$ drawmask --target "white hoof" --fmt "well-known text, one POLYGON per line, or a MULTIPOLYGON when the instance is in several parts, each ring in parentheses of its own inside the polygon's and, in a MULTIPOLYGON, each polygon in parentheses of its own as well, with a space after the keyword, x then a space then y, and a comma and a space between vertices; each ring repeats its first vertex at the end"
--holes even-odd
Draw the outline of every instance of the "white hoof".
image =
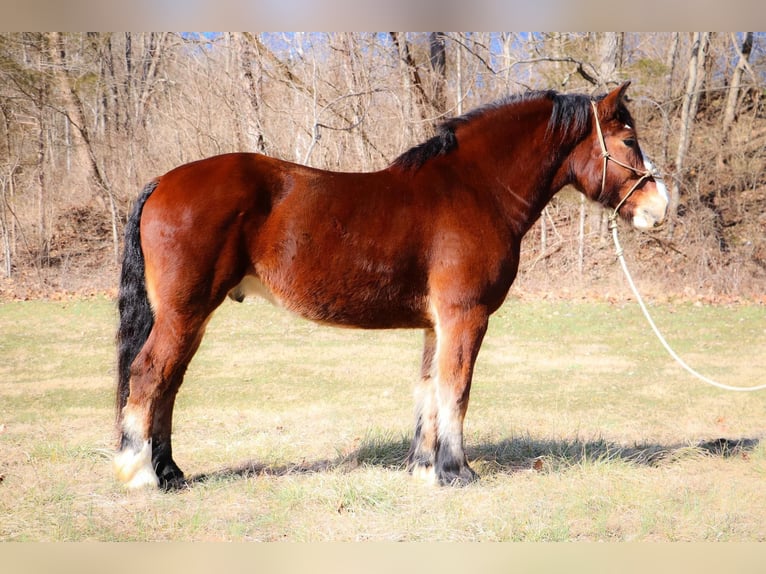
POLYGON ((412 476, 419 480, 423 481, 428 485, 435 486, 437 483, 435 469, 433 465, 426 466, 422 466, 418 465, 413 468, 412 472, 412 476))
POLYGON ((151 441, 146 441, 141 450, 137 453, 128 448, 120 452, 115 456, 114 463, 115 472, 118 480, 124 484, 127 488, 136 489, 150 486, 156 488, 159 484, 159 480, 153 468, 151 458, 152 449, 151 446, 151 441))

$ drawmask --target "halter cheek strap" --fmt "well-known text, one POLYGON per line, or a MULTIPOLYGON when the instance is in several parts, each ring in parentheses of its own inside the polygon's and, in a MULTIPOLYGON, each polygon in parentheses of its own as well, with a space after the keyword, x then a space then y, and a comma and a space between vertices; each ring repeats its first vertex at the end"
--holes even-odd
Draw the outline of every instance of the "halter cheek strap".
POLYGON ((597 106, 595 101, 591 101, 598 140, 602 151, 601 156, 603 158, 602 177, 600 196, 604 194, 605 190, 608 161, 611 161, 622 167, 631 171, 640 177, 627 193, 619 202, 610 216, 610 221, 615 221, 622 206, 633 193, 644 181, 653 177, 653 172, 646 170, 640 170, 624 163, 611 156, 606 147, 605 141, 599 121, 597 106))

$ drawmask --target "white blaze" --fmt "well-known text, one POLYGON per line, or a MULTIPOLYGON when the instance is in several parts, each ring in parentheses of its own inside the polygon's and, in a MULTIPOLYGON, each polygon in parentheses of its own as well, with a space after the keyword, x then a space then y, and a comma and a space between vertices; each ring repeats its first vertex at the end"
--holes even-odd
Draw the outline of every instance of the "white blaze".
POLYGON ((652 228, 662 222, 665 217, 669 200, 669 194, 660 174, 656 170, 655 166, 648 158, 644 156, 643 161, 645 168, 651 175, 654 181, 657 193, 650 195, 643 195, 640 204, 636 206, 634 213, 632 222, 635 228, 642 230, 647 230, 652 228))
POLYGON ((666 187, 663 179, 661 175, 656 169, 655 165, 653 163, 648 157, 644 156, 644 166, 652 175, 658 190, 663 196, 668 203, 670 199, 669 193, 666 187))

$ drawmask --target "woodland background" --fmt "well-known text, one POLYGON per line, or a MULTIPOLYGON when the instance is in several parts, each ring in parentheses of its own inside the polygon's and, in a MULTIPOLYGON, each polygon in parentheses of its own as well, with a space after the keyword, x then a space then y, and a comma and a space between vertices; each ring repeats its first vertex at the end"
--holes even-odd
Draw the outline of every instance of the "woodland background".
MULTIPOLYGON (((673 198, 669 223, 651 234, 622 233, 622 239, 642 288, 655 298, 766 301, 766 33, 213 33, 0 33, 0 299, 115 292, 123 227, 132 202, 145 182, 182 163, 229 151, 255 151, 325 169, 355 171, 381 169, 405 150, 429 137, 440 121, 512 93, 538 88, 599 94, 629 78, 633 83, 629 92, 642 146, 664 173, 673 198)), ((606 226, 605 212, 568 189, 557 196, 527 236, 516 291, 540 295, 625 297, 606 226)))

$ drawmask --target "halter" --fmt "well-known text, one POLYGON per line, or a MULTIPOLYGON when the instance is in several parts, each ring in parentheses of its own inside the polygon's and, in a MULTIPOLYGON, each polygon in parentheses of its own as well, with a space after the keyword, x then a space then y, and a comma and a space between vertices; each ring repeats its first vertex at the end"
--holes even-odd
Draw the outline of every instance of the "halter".
POLYGON ((611 156, 607 149, 598 117, 598 110, 595 102, 591 101, 597 133, 599 143, 602 151, 601 156, 603 158, 602 179, 600 196, 604 195, 606 182, 607 166, 609 160, 624 168, 629 170, 639 177, 637 181, 620 201, 614 209, 613 213, 609 215, 610 222, 615 222, 618 216, 619 210, 636 189, 646 180, 654 177, 653 172, 648 170, 640 170, 624 163, 611 156))

